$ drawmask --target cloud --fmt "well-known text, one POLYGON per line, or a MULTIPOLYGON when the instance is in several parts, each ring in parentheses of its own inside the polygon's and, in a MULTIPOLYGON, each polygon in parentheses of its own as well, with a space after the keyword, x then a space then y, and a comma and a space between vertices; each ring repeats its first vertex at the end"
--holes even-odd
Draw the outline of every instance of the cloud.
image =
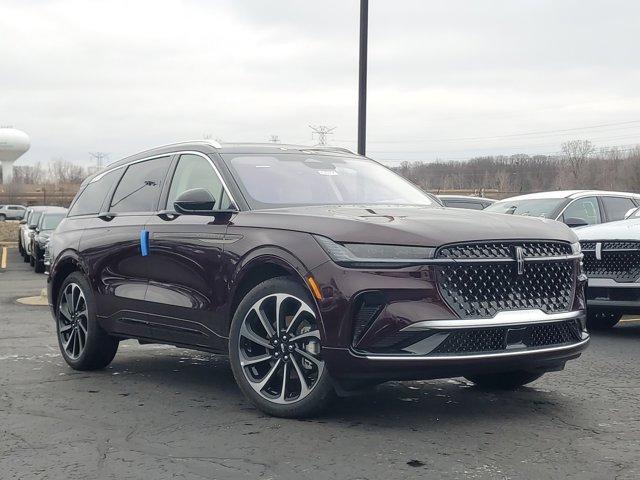
MULTIPOLYGON (((271 133, 288 142, 311 142, 309 123, 337 126, 334 143, 355 148, 356 133, 358 2, 246 1, 120 1, 100 2, 72 0, 4 1, 0 7, 0 124, 12 124, 30 133, 33 147, 20 162, 44 161, 59 156, 75 161, 88 161, 88 151, 107 151, 115 159, 142 149, 179 140, 202 138, 204 132, 228 141, 265 141, 271 133)), ((475 154, 555 151, 566 135, 487 140, 441 140, 568 128, 640 119, 639 71, 635 57, 635 24, 640 8, 635 2, 575 1, 428 2, 402 0, 394 2, 370 2, 369 149, 372 157, 391 162, 407 159, 466 158, 475 154)), ((636 141, 640 124, 621 129, 584 130, 601 144, 624 144, 636 141)))

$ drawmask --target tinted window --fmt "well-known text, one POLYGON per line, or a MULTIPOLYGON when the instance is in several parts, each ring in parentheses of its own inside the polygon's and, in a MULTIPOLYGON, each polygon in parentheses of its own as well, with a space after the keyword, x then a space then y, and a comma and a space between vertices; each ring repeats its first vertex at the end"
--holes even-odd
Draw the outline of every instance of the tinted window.
POLYGON ((40 226, 41 230, 54 230, 59 224, 66 216, 66 213, 54 213, 52 214, 45 214, 41 222, 40 226))
POLYGON ((615 221, 624 219, 628 211, 636 207, 634 203, 631 199, 622 197, 601 197, 608 221, 615 221))
POLYGON ((571 203, 569 205, 564 212, 562 220, 566 222, 568 218, 576 218, 585 220, 590 225, 600 223, 601 217, 598 203, 596 197, 587 197, 575 200, 571 203))
POLYGON ((491 204, 484 209, 489 212, 530 216, 546 218, 555 218, 559 211, 558 211, 564 200, 563 198, 551 198, 549 199, 541 199, 505 200, 491 204))
POLYGON ((117 212, 148 212, 157 210, 157 204, 162 187, 170 162, 170 157, 162 157, 156 159, 144 161, 130 165, 119 183, 112 200, 110 211, 117 212))
POLYGON ((172 210, 175 199, 185 191, 196 188, 201 188, 209 191, 216 201, 215 209, 229 209, 229 202, 227 197, 223 198, 224 190, 221 182, 214 170, 209 160, 197 155, 186 154, 181 156, 174 174, 172 180, 167 202, 167 208, 172 210))
POLYGON ((470 209, 481 210, 484 208, 482 204, 478 203, 462 201, 458 201, 444 200, 445 206, 452 208, 470 209))
POLYGON ((117 169, 104 175, 98 180, 88 184, 81 193, 70 209, 69 216, 74 216, 94 214, 99 214, 105 198, 111 189, 115 182, 122 172, 122 169, 117 169))
POLYGON ((41 210, 37 212, 33 212, 28 222, 28 225, 32 227, 37 225, 42 214, 41 210))

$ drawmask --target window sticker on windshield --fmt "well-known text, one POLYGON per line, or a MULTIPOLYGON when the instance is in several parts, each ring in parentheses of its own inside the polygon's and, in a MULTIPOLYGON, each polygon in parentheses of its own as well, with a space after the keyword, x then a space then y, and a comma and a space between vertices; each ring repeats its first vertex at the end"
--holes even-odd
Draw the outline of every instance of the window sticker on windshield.
POLYGON ((328 176, 338 176, 338 173, 334 170, 317 170, 318 174, 328 176))

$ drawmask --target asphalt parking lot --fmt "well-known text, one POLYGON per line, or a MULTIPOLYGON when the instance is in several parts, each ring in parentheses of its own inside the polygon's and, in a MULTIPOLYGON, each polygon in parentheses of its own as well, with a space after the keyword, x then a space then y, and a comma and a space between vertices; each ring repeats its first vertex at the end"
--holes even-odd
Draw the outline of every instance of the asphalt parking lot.
POLYGON ((581 358, 568 364, 565 371, 547 375, 530 387, 512 393, 494 393, 473 388, 462 379, 387 384, 366 395, 340 400, 323 417, 305 421, 275 419, 262 414, 244 400, 234 382, 228 363, 225 358, 163 346, 140 346, 134 341, 123 342, 113 364, 102 372, 76 372, 68 368, 60 356, 48 308, 17 304, 16 298, 38 294, 45 285, 45 276, 34 274, 13 249, 9 251, 7 268, 0 272, 0 478, 58 478, 77 479, 96 478, 343 479, 448 478, 529 479, 535 478, 628 479, 640 477, 640 372, 640 321, 628 320, 610 332, 594 334, 590 348, 581 358))

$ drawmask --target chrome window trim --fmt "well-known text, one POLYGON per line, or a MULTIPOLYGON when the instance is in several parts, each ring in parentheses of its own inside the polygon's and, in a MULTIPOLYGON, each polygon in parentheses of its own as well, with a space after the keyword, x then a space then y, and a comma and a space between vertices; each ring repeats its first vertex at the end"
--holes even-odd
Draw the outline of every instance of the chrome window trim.
POLYGON ((430 329, 453 329, 478 328, 499 326, 524 325, 554 322, 579 318, 584 315, 584 311, 580 310, 552 314, 548 314, 539 309, 528 309, 526 310, 501 311, 491 318, 461 319, 437 320, 427 320, 414 323, 400 330, 403 331, 418 331, 430 329))
POLYGON ((170 152, 146 157, 128 162, 124 164, 113 167, 102 172, 91 180, 89 184, 93 183, 101 179, 105 175, 121 168, 124 168, 134 164, 159 158, 167 157, 171 157, 175 155, 191 154, 199 156, 207 160, 211 166, 222 185, 224 191, 236 208, 238 208, 238 204, 231 193, 226 183, 212 159, 208 155, 201 152, 190 150, 180 150, 182 151, 170 152))
POLYGON ((576 343, 548 348, 537 348, 495 353, 467 355, 456 355, 438 356, 422 355, 418 356, 406 355, 353 355, 367 360, 380 361, 448 361, 457 362, 463 360, 469 360, 488 359, 504 357, 514 357, 541 354, 568 351, 581 348, 589 342, 590 338, 588 335, 585 339, 583 334, 584 339, 576 343))
POLYGON ((618 282, 611 278, 593 278, 589 277, 587 287, 590 288, 640 288, 640 283, 637 278, 636 281, 626 282, 618 282))

